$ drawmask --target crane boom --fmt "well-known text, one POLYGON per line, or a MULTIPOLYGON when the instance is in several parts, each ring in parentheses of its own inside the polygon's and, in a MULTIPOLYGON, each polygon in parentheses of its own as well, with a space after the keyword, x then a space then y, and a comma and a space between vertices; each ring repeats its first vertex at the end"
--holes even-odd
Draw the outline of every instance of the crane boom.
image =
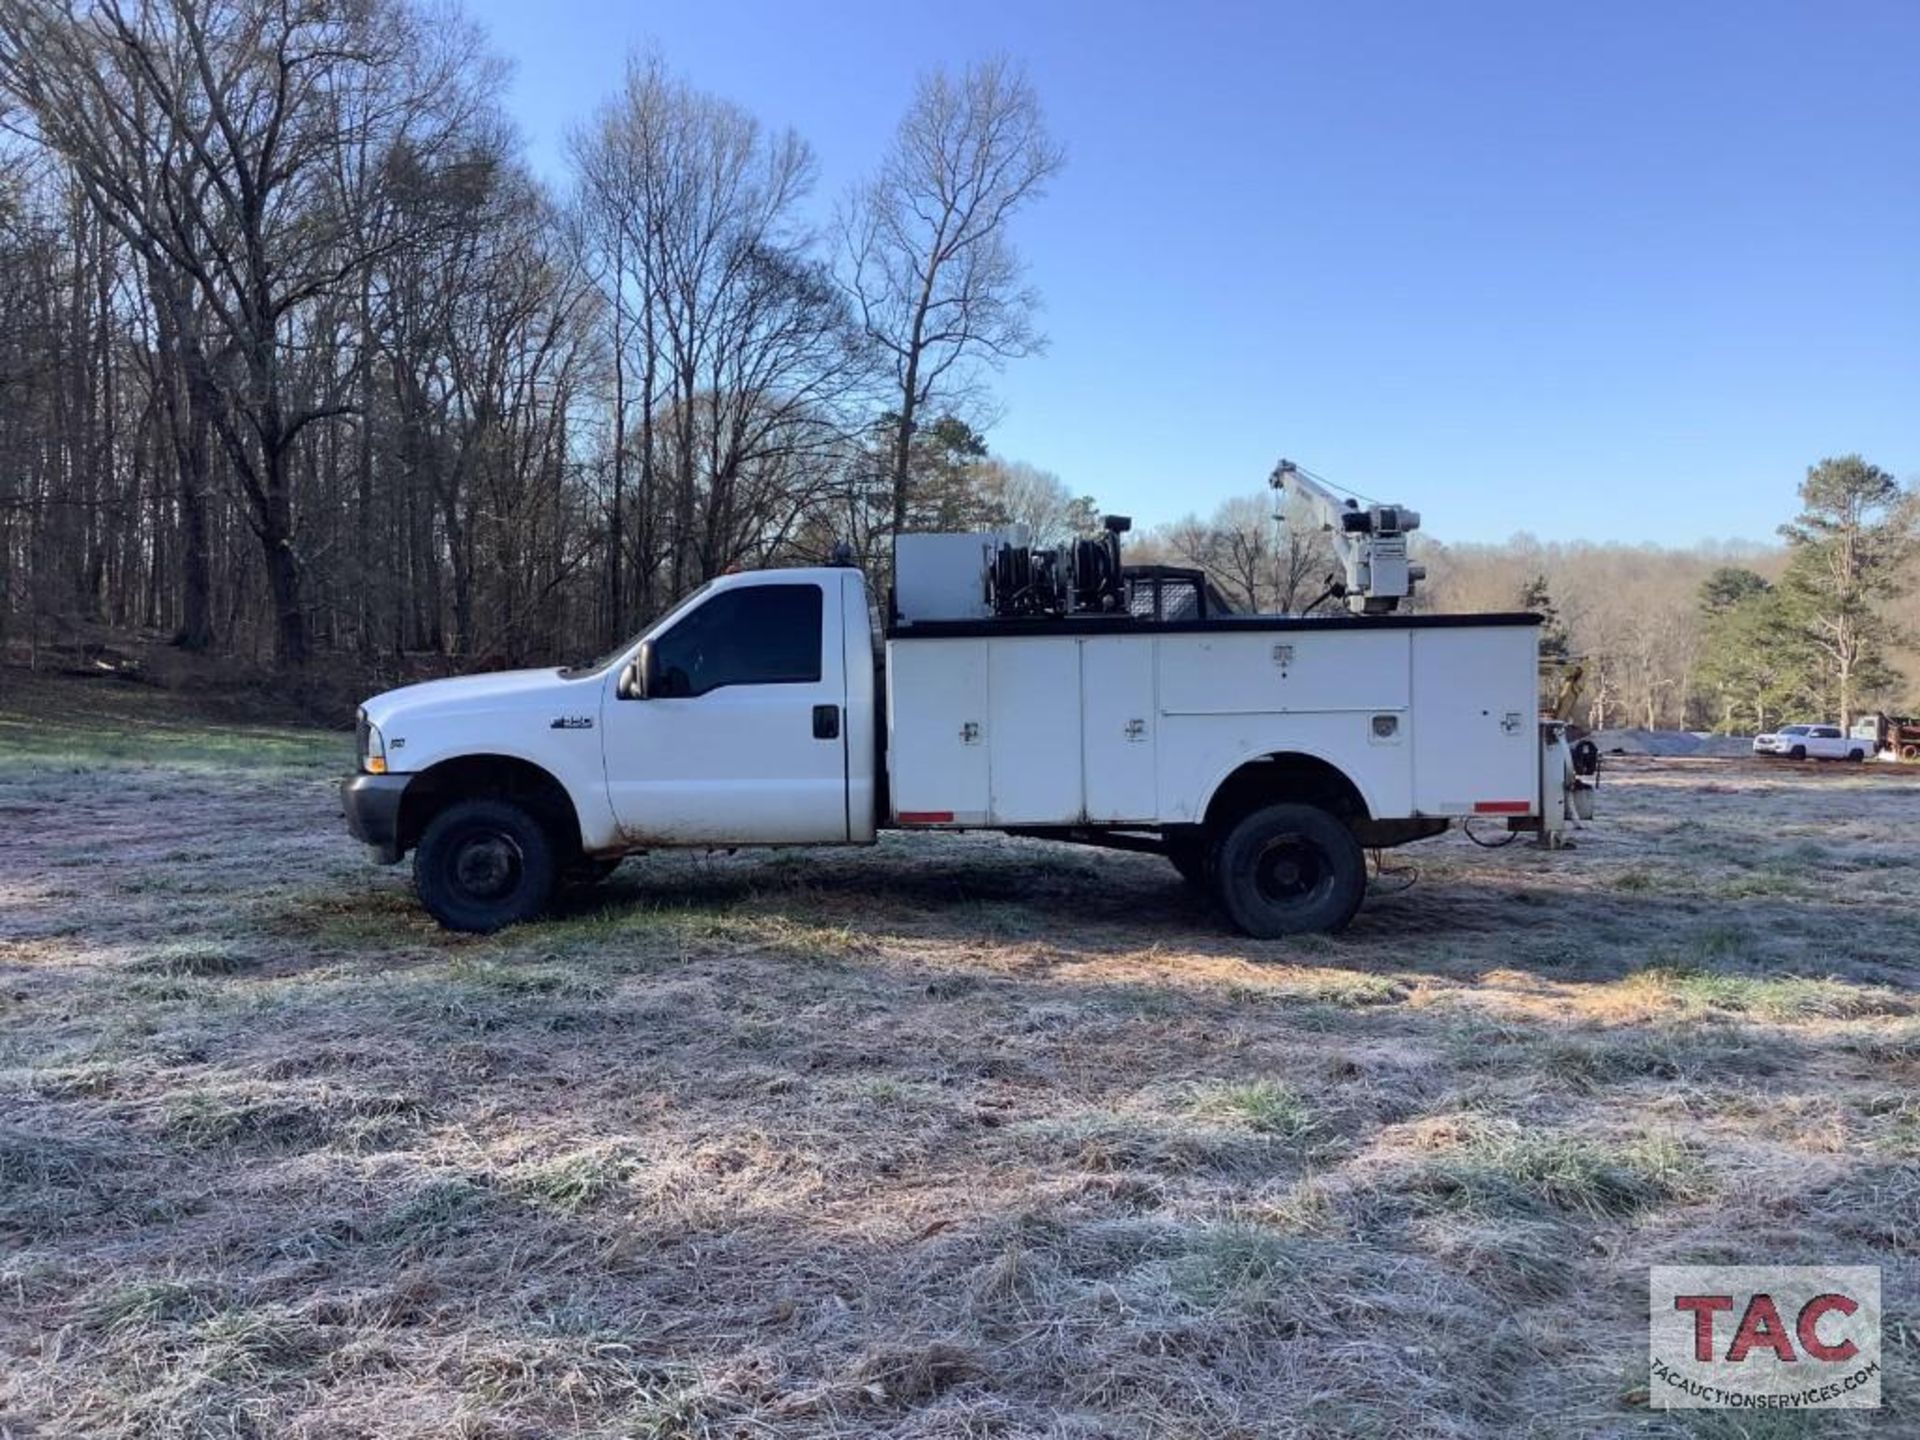
POLYGON ((1371 615, 1392 613, 1402 600, 1411 598, 1419 581, 1425 578, 1424 566, 1409 562, 1407 536, 1420 526, 1419 514, 1400 505, 1374 504, 1363 506, 1352 497, 1343 497, 1287 459, 1279 460, 1268 481, 1275 491, 1298 499, 1310 509, 1321 527, 1328 535, 1344 573, 1330 584, 1331 593, 1344 599, 1352 613, 1371 615))

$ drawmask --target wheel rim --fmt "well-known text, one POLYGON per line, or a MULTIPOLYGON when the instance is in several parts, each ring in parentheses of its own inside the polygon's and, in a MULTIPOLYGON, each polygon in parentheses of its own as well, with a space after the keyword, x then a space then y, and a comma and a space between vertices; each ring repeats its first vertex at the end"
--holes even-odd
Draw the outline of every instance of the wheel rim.
POLYGON ((1298 835, 1277 837, 1262 850, 1256 862, 1254 878, 1256 888, 1262 899, 1273 905, 1292 908, 1311 904, 1330 890, 1334 880, 1332 867, 1320 849, 1298 835))
POLYGON ((485 830, 462 835, 451 848, 447 868, 450 885, 463 899, 479 902, 495 902, 512 894, 519 886, 524 870, 524 857, 518 844, 512 836, 501 831, 485 830))

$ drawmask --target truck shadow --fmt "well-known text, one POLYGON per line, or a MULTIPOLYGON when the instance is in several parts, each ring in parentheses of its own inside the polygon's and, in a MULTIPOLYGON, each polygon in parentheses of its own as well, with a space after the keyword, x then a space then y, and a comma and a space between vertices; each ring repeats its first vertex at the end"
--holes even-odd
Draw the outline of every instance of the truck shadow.
POLYGON ((1516 970, 1563 982, 1611 983, 1644 969, 1841 981, 1913 989, 1917 976, 1906 956, 1911 908, 1839 890, 1820 900, 1796 893, 1662 894, 1570 883, 1547 869, 1479 871, 1455 865, 1422 875, 1408 862, 1393 860, 1347 932, 1259 942, 1237 934, 1213 902, 1195 892, 1159 857, 1083 850, 1039 842, 950 840, 909 856, 904 845, 873 851, 761 853, 720 857, 652 856, 628 862, 605 887, 564 895, 558 914, 572 920, 687 912, 833 929, 874 945, 944 939, 1075 961, 1120 955, 1157 957, 1172 968, 1198 960, 1307 965, 1465 980, 1516 970))

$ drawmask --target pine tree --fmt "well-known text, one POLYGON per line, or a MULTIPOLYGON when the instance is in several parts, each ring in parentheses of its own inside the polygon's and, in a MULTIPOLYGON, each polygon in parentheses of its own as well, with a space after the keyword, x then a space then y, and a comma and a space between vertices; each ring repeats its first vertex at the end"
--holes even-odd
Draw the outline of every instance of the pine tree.
POLYGON ((1826 459, 1809 469, 1800 489, 1802 511, 1795 521, 1780 528, 1793 550, 1781 589, 1784 600, 1827 673, 1828 690, 1839 725, 1850 727, 1858 700, 1885 690, 1895 680, 1885 650, 1899 637, 1880 606, 1905 590, 1904 571, 1915 550, 1916 501, 1889 473, 1855 455, 1826 459))

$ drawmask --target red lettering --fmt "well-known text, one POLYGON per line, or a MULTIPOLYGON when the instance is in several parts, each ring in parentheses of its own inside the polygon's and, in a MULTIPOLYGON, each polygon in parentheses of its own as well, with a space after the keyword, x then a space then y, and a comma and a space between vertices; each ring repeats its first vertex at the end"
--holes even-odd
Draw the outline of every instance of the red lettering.
POLYGON ((1764 1292, 1755 1295, 1749 1305, 1727 1356, 1729 1362, 1742 1362, 1754 1346, 1771 1349, 1781 1361, 1794 1362, 1798 1359, 1772 1297, 1764 1292))
POLYGON ((1839 1294, 1825 1293, 1814 1298, 1801 1310, 1797 1323, 1797 1333, 1803 1351, 1817 1359, 1825 1361, 1843 1361, 1852 1359, 1858 1352, 1858 1345, 1849 1338, 1837 1345, 1829 1345, 1820 1339, 1817 1329, 1818 1321, 1831 1311, 1850 1316, 1858 1310, 1858 1302, 1839 1294))
POLYGON ((1713 1334, 1713 1316, 1715 1312, 1734 1308, 1732 1297, 1723 1295, 1676 1296, 1673 1307, 1677 1310, 1692 1312, 1694 1319, 1694 1347, 1696 1361, 1710 1362, 1714 1359, 1713 1334))

